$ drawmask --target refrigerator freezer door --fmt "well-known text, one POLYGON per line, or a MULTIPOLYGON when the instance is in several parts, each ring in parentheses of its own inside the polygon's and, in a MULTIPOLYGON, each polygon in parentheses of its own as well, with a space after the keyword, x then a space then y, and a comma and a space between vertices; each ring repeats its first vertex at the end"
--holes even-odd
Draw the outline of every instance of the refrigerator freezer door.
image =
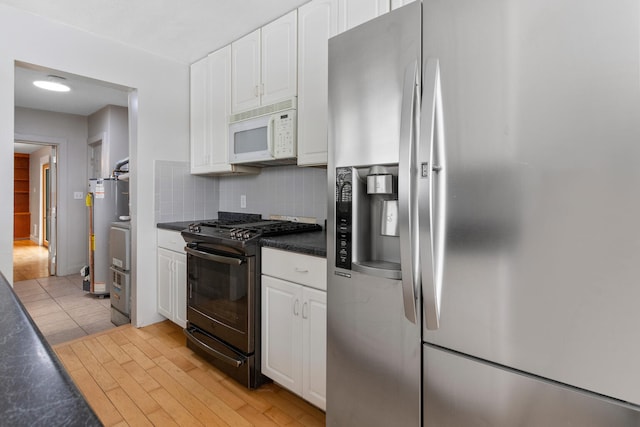
POLYGON ((423 61, 436 57, 439 62, 447 151, 446 245, 439 331, 424 330, 424 341, 546 378, 640 405, 640 343, 638 339, 640 278, 640 198, 637 193, 640 186, 640 48, 640 3, 635 0, 608 1, 550 0, 425 0, 423 4, 423 61))
POLYGON ((404 317, 401 281, 373 277, 353 272, 350 278, 334 275, 329 282, 327 311, 328 315, 327 325, 328 335, 327 362, 327 426, 420 426, 420 329, 404 317))
POLYGON ((631 408, 562 385, 540 380, 514 371, 493 366, 426 345, 424 349, 424 401, 425 426, 481 426, 504 427, 574 426, 589 427, 614 426, 627 427, 640 425, 640 414, 631 408))

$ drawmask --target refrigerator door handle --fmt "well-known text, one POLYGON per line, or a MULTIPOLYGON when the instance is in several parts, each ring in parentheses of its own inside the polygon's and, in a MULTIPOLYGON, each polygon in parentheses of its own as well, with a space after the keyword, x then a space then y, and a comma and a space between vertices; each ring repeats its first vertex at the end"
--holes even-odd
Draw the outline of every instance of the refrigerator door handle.
POLYGON ((420 261, 422 276, 422 292, 426 327, 430 330, 437 330, 440 325, 441 301, 443 282, 444 244, 444 226, 446 203, 446 174, 444 129, 439 59, 429 58, 424 63, 424 85, 421 118, 421 140, 417 150, 418 166, 420 170, 420 176, 417 181, 419 238, 421 243, 420 261))
POLYGON ((413 227, 416 216, 415 192, 414 185, 416 172, 413 166, 415 159, 415 153, 416 123, 415 116, 419 110, 416 105, 420 98, 416 95, 419 88, 418 83, 418 62, 414 61, 406 67, 403 90, 400 131, 399 167, 398 176, 398 209, 400 244, 401 278, 405 318, 417 325, 417 310, 416 306, 417 282, 419 275, 419 269, 417 241, 417 230, 413 227))

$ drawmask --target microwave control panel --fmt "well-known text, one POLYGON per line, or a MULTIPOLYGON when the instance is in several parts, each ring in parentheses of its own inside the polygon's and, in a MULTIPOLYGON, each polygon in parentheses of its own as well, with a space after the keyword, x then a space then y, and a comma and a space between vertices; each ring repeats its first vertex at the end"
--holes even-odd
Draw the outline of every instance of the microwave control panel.
POLYGON ((274 124, 273 122, 274 130, 273 128, 274 141, 273 156, 276 158, 287 158, 296 157, 296 122, 295 111, 288 111, 288 112, 275 115, 274 124))

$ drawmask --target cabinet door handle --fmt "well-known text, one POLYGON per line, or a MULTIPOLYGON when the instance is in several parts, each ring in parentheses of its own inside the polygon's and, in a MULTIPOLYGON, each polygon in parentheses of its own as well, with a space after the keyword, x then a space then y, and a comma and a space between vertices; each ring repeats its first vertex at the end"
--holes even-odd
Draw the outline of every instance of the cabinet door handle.
POLYGON ((254 96, 257 97, 259 96, 259 88, 257 84, 254 88, 254 96))
POLYGON ((293 312, 294 315, 297 316, 299 315, 299 301, 297 298, 294 303, 293 312))
POLYGON ((304 302, 302 308, 302 315, 303 319, 307 319, 308 317, 308 302, 304 302))
POLYGON ((308 269, 299 267, 295 267, 294 270, 295 272, 302 273, 308 273, 309 271, 308 269))

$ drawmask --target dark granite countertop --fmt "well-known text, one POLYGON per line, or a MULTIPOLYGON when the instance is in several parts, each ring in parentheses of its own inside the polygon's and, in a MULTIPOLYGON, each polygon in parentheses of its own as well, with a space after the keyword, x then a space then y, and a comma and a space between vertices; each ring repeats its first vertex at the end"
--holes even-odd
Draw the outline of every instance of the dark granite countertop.
MULTIPOLYGON (((278 236, 264 237, 260 239, 260 244, 265 247, 271 247, 315 256, 326 257, 326 233, 323 231, 318 231, 278 236)), ((177 222, 158 223, 157 228, 176 231, 180 231, 186 229, 193 221, 179 221, 177 222)))
POLYGON ((191 224, 199 221, 180 221, 176 222, 156 223, 157 228, 170 230, 177 231, 181 231, 187 228, 188 228, 189 224, 191 224))
POLYGON ((322 257, 326 257, 326 234, 324 230, 323 231, 300 233, 280 236, 264 237, 260 239, 260 244, 264 247, 271 247, 284 250, 322 257))
POLYGON ((102 425, 65 370, 57 357, 29 316, 4 276, 0 274, 0 425, 16 426, 98 426, 102 425))

